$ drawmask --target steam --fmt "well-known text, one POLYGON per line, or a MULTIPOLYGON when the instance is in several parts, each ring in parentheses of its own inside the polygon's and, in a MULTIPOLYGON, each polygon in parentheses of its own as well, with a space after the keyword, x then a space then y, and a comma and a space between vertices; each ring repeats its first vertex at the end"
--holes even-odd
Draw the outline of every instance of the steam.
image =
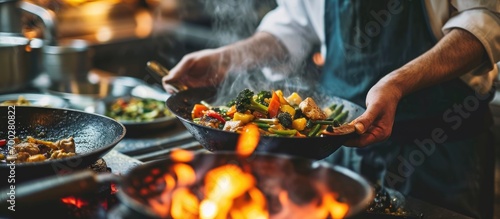
MULTIPOLYGON (((306 91, 311 88, 311 82, 316 80, 313 75, 308 75, 304 63, 279 63, 271 61, 277 65, 272 67, 264 66, 259 66, 255 69, 242 71, 238 66, 230 66, 228 76, 219 86, 219 94, 217 103, 222 103, 233 97, 244 88, 248 88, 255 91, 266 90, 275 90, 280 89, 287 93, 301 90, 306 91)), ((231 44, 249 37, 253 35, 262 18, 268 11, 273 9, 276 5, 276 1, 250 0, 241 1, 235 0, 204 0, 203 4, 206 14, 212 18, 212 29, 216 40, 212 46, 217 47, 231 44)), ((245 57, 245 51, 240 51, 237 55, 245 57)), ((271 51, 262 51, 263 54, 271 51)))

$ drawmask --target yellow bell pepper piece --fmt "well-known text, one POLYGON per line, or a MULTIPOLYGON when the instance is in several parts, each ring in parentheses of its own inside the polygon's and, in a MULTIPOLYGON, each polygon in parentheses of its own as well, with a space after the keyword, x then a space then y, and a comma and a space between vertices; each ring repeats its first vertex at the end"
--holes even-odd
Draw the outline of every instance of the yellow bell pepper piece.
POLYGON ((280 110, 282 112, 286 112, 290 114, 292 118, 293 118, 295 114, 295 110, 294 107, 293 107, 289 105, 281 105, 280 110))
POLYGON ((306 126, 307 120, 304 118, 299 118, 292 121, 292 127, 297 130, 300 131, 304 130, 306 126))
POLYGON ((244 124, 246 124, 252 121, 253 121, 254 117, 252 114, 248 114, 237 112, 235 112, 232 120, 235 121, 240 121, 244 124))
POLYGON ((284 98, 283 92, 280 90, 276 90, 278 91, 275 91, 279 98, 281 104, 284 104, 289 105, 288 101, 284 98))

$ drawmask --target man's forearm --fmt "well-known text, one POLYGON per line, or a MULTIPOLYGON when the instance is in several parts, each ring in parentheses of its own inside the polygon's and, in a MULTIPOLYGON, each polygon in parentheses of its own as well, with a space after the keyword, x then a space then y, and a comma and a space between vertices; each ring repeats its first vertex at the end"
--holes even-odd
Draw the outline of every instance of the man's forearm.
POLYGON ((432 49, 381 79, 381 82, 393 87, 400 96, 404 96, 422 88, 446 81, 460 76, 472 70, 487 60, 487 54, 482 44, 477 38, 467 31, 460 29, 454 29, 436 44, 432 49))
POLYGON ((282 63, 287 60, 288 52, 281 42, 271 34, 264 32, 258 32, 249 38, 221 48, 224 52, 225 55, 231 64, 233 68, 232 70, 247 69, 252 69, 267 66, 273 66, 277 64, 282 63))

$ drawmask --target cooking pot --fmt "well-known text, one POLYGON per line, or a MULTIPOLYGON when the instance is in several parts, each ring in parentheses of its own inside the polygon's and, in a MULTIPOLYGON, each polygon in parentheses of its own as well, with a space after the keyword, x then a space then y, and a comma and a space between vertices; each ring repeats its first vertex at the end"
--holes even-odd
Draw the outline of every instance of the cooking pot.
POLYGON ((13 91, 21 89, 27 86, 34 79, 39 75, 40 71, 40 66, 39 66, 41 54, 41 49, 43 45, 43 41, 39 39, 32 39, 30 40, 24 37, 18 36, 14 36, 0 35, 0 66, 3 66, 0 70, 2 77, 0 81, 0 93, 13 91))
POLYGON ((50 45, 54 44, 55 28, 55 22, 53 18, 53 14, 43 8, 29 2, 17 0, 0 0, 0 61, 2 80, 0 80, 0 93, 5 92, 9 92, 21 89, 28 85, 39 75, 41 71, 40 67, 41 49, 44 44, 50 45), (23 37, 22 33, 21 16, 21 9, 40 18, 43 22, 45 26, 44 34, 45 42, 39 39, 30 39, 23 37))

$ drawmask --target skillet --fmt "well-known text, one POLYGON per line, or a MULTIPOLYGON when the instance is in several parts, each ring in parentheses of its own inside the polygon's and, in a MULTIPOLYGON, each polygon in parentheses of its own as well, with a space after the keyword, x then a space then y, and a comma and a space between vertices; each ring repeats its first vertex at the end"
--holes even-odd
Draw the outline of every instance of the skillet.
MULTIPOLYGON (((15 164, 15 177, 16 183, 46 176, 65 173, 84 168, 92 164, 112 149, 124 137, 126 130, 124 126, 113 119, 100 115, 77 110, 27 106, 4 106, 0 108, 0 139, 9 139, 9 134, 24 140, 28 135, 43 140, 56 141, 64 138, 73 137, 75 141, 76 152, 76 156, 69 158, 59 159, 40 162, 26 163, 15 164), (9 121, 15 121, 14 125, 9 128, 9 121)), ((0 175, 5 176, 5 180, 0 180, 0 187, 6 186, 7 178, 10 174, 11 167, 4 163, 0 163, 0 175)), ((0 149, 7 151, 7 145, 0 149)))
MULTIPOLYGON (((237 144, 238 133, 226 131, 200 125, 193 122, 191 118, 191 113, 193 106, 203 100, 209 103, 217 101, 217 89, 214 87, 204 87, 200 88, 192 88, 175 93, 171 97, 167 99, 166 104, 170 111, 174 114, 201 145, 209 151, 234 151, 237 144)), ((293 137, 262 136, 255 151, 262 152, 283 154, 313 159, 322 159, 327 157, 338 149, 348 139, 352 137, 356 133, 332 136, 297 138, 293 137)), ((335 97, 327 104, 344 104, 344 110, 349 111, 348 117, 345 121, 351 121, 361 115, 365 110, 358 105, 341 98, 335 97)))

